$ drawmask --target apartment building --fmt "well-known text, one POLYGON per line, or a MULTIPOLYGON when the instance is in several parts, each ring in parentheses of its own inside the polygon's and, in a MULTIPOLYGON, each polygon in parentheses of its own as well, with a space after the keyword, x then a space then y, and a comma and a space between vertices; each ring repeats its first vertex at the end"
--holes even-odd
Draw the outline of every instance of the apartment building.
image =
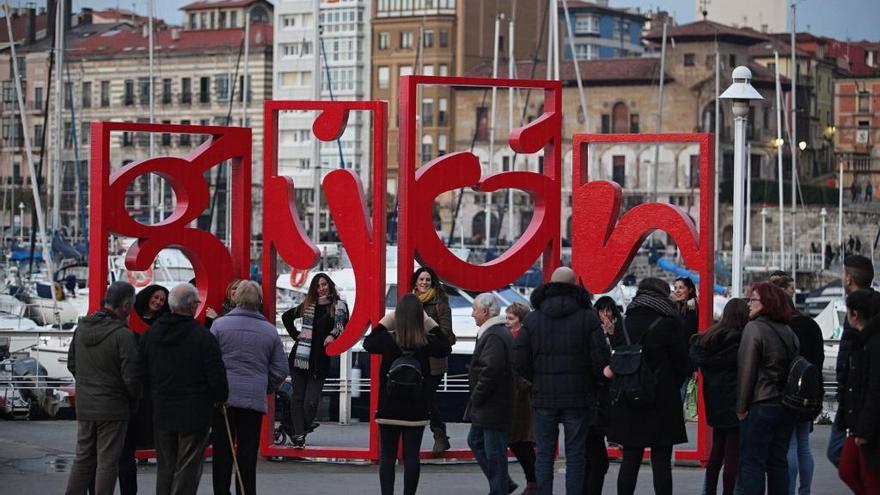
MULTIPOLYGON (((573 44, 575 54, 579 60, 603 59, 617 57, 638 56, 645 52, 641 40, 641 32, 648 19, 635 10, 612 8, 607 0, 588 2, 575 0, 567 3, 570 23, 567 28, 563 25, 559 30, 563 40, 562 49, 566 60, 573 60, 572 49, 573 44)), ((562 23, 566 23, 564 8, 559 7, 559 17, 562 23)))

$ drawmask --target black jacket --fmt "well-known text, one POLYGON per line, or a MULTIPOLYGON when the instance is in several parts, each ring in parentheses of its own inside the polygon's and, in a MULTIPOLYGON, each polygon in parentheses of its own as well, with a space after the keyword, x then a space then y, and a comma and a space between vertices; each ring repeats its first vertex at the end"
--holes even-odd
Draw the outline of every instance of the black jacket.
POLYGON ((738 375, 737 412, 746 412, 752 403, 780 398, 783 394, 786 379, 792 359, 797 355, 799 347, 797 338, 788 325, 761 316, 751 321, 745 326, 738 354, 738 375))
POLYGON ((423 378, 424 392, 418 402, 391 399, 386 393, 386 378, 393 361, 402 354, 401 348, 396 344, 393 335, 380 323, 364 338, 363 347, 368 353, 381 355, 380 380, 378 407, 375 416, 377 423, 405 426, 420 426, 428 424, 430 406, 428 396, 430 369, 428 357, 447 357, 451 352, 451 347, 446 340, 431 333, 427 334, 427 345, 414 349, 414 355, 421 365, 423 378))
POLYGON ((141 352, 147 367, 152 393, 155 429, 176 432, 191 432, 206 428, 210 425, 214 403, 226 401, 228 394, 228 383, 220 349, 215 337, 192 317, 173 313, 164 315, 148 329, 141 339, 141 352))
POLYGON ((852 435, 867 439, 868 443, 862 447, 870 463, 876 467, 880 465, 880 318, 873 318, 861 332, 853 330, 848 361, 848 375, 839 406, 840 419, 843 425, 852 435))
POLYGON ((589 293, 582 287, 570 284, 550 282, 535 289, 531 296, 531 303, 536 310, 528 315, 514 344, 514 364, 519 375, 532 383, 532 405, 536 408, 588 408, 593 406, 595 384, 607 363, 601 350, 592 345, 592 332, 601 330, 601 325, 591 306, 589 293))
MULTIPOLYGON (((600 375, 597 379, 595 390, 594 406, 589 418, 590 422, 589 426, 592 430, 603 434, 607 434, 610 420, 610 410, 611 406, 609 386, 611 382, 604 375, 600 375)), ((610 362, 611 348, 609 342, 601 326, 591 333, 592 344, 597 351, 601 354, 601 359, 606 362, 610 362)), ((622 317, 615 322, 615 334, 622 333, 622 317)))
POLYGON ((740 329, 727 329, 724 334, 719 336, 705 349, 698 344, 699 336, 692 337, 690 351, 690 357, 693 364, 701 370, 703 378, 702 385, 702 391, 706 409, 706 417, 708 424, 714 428, 724 428, 739 427, 739 421, 736 414, 738 355, 738 350, 742 334, 740 329))
POLYGON ((646 307, 628 309, 625 319, 625 325, 632 342, 642 342, 645 362, 657 375, 656 401, 650 407, 638 408, 621 402, 612 407, 609 440, 627 447, 667 446, 687 442, 680 388, 690 369, 690 363, 682 335, 682 322, 679 316, 662 315, 646 307), (648 332, 648 330, 660 318, 658 324, 648 332))
MULTIPOLYGON (((331 334, 338 338, 336 327, 334 314, 330 313, 332 304, 323 305, 315 304, 315 311, 313 319, 311 343, 309 361, 309 373, 319 378, 325 378, 329 375, 331 359, 325 352, 324 341, 331 334)), ((282 313, 282 322, 286 330, 294 341, 294 345, 288 357, 289 368, 292 372, 296 369, 293 364, 293 360, 298 345, 298 338, 301 332, 294 324, 294 320, 302 316, 303 304, 282 313)), ((338 304, 342 304, 341 300, 338 304)))
POLYGON ((512 334, 505 324, 503 317, 495 317, 483 324, 487 327, 479 337, 476 343, 468 374, 470 397, 465 416, 474 425, 488 429, 507 431, 511 428, 516 393, 512 362, 512 334))
POLYGON ((824 340, 821 329, 813 318, 797 313, 795 313, 788 325, 798 338, 800 346, 800 355, 820 370, 822 369, 824 361, 824 340))

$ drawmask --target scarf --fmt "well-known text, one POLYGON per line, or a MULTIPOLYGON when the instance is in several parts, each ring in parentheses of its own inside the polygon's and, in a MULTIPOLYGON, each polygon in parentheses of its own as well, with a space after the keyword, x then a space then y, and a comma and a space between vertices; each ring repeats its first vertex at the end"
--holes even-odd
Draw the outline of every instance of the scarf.
POLYGON ((419 299, 423 304, 430 302, 435 298, 435 288, 432 287, 427 291, 423 293, 418 292, 418 289, 414 288, 413 292, 419 299))
POLYGON ((498 324, 505 324, 505 318, 499 315, 499 316, 492 317, 483 323, 479 328, 477 334, 477 340, 479 340, 482 336, 485 331, 492 326, 498 324))
POLYGON ((669 298, 652 291, 639 290, 636 295, 627 307, 627 314, 630 309, 641 307, 649 309, 662 315, 678 317, 679 313, 672 303, 669 298))
MULTIPOLYGON (((293 363, 295 368, 308 371, 310 367, 309 363, 312 349, 313 327, 316 304, 312 304, 303 309, 300 334, 297 340, 297 345, 293 363)), ((348 320, 348 308, 344 301, 338 299, 335 304, 333 329, 330 333, 334 338, 338 338, 345 326, 348 320)), ((326 305, 329 301, 329 297, 319 297, 317 304, 326 305)))

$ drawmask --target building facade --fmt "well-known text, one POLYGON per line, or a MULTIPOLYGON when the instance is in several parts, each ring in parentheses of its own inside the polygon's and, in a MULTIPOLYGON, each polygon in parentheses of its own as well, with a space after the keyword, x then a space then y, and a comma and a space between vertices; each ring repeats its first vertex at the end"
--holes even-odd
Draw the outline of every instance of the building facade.
POLYGON ((578 60, 604 59, 618 57, 638 56, 645 52, 641 40, 641 32, 647 19, 638 12, 608 7, 608 0, 594 2, 574 1, 567 3, 569 13, 570 25, 565 26, 566 20, 563 7, 559 8, 559 17, 563 25, 559 30, 563 40, 564 59, 569 60, 574 59, 571 48, 573 43, 575 54, 578 60), (569 33, 574 36, 570 39, 569 33))
POLYGON ((871 77, 851 77, 841 78, 835 81, 835 123, 834 142, 838 163, 844 165, 844 177, 843 186, 850 189, 850 199, 859 202, 877 197, 880 193, 880 145, 880 75, 871 77), (861 193, 862 198, 857 198, 857 191, 861 193), (868 184, 871 184, 869 196, 868 184))

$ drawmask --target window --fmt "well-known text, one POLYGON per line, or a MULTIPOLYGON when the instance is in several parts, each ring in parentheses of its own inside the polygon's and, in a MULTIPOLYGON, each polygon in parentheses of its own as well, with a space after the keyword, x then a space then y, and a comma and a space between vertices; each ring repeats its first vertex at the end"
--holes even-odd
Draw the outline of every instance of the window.
POLYGON ((442 30, 439 33, 439 47, 443 48, 447 48, 449 45, 449 35, 448 31, 442 30))
POLYGON ((626 133, 629 128, 629 111, 625 103, 619 102, 612 107, 612 128, 614 133, 626 133))
POLYGON ((172 79, 166 78, 162 80, 162 96, 161 103, 166 105, 171 103, 172 97, 172 79))
POLYGON ((858 95, 858 112, 869 112, 869 106, 870 94, 866 91, 860 91, 858 95))
POLYGON ((234 28, 238 26, 237 17, 238 12, 234 10, 230 12, 230 28, 234 28))
POLYGON ((430 98, 426 98, 422 100, 421 115, 421 121, 423 126, 433 126, 433 100, 430 98))
POLYGON ((611 133, 611 116, 608 114, 601 114, 601 133, 611 133))
POLYGON ((138 83, 139 105, 148 105, 150 97, 150 81, 149 77, 138 77, 138 83))
POLYGON ((431 160, 432 156, 433 148, 433 140, 430 135, 426 135, 422 137, 421 148, 421 156, 422 162, 426 162, 431 160))
POLYGON ((448 109, 447 107, 448 103, 447 98, 440 98, 438 104, 438 125, 443 126, 448 125, 448 109))
POLYGON ((217 101, 224 102, 229 101, 229 94, 230 78, 229 74, 218 74, 214 76, 214 85, 215 93, 217 101))
POLYGON ((413 33, 406 31, 400 33, 400 49, 408 49, 412 48, 413 44, 413 33))
POLYGON ((110 81, 101 81, 101 90, 100 88, 101 93, 100 98, 101 98, 100 103, 101 107, 110 107, 110 81))
POLYGON ((85 145, 89 144, 90 140, 90 123, 84 121, 81 125, 81 142, 85 145))
POLYGON ((423 47, 428 48, 432 48, 434 44, 434 32, 432 31, 424 31, 423 34, 423 47))
POLYGON ((413 74, 413 70, 412 66, 400 66, 399 71, 399 76, 408 76, 413 74))
POLYGON ((728 63, 730 68, 732 68, 736 67, 736 63, 737 59, 735 54, 729 54, 728 57, 728 63))
POLYGON ((635 114, 630 114, 630 122, 629 126, 630 128, 629 133, 640 133, 640 127, 639 114, 635 114))
MULTIPOLYGON (((301 41, 303 42, 285 43, 280 45, 281 56, 285 58, 300 57, 306 55, 311 55, 312 51, 312 41, 301 41)), ((334 51, 333 54, 338 53, 338 51, 334 51)))
POLYGON ((194 31, 197 27, 197 17, 195 13, 190 13, 189 20, 189 28, 194 31))
POLYGON ((199 103, 210 103, 210 77, 200 77, 200 88, 199 103))
POLYGON ((487 140, 489 136, 488 107, 476 107, 476 140, 487 140))
POLYGON ((447 151, 447 137, 444 133, 438 136, 438 147, 437 152, 438 156, 446 155, 447 151))
MULTIPOLYGON (((179 145, 182 147, 191 145, 191 134, 181 133, 178 138, 179 145)), ((188 125, 192 124, 190 120, 181 120, 180 123, 182 125, 188 125)))
POLYGON ((626 169, 625 165, 626 161, 624 155, 614 155, 612 158, 612 180, 618 184, 623 188, 625 187, 626 169))
POLYGON ((599 21, 597 16, 593 15, 575 15, 575 34, 599 34, 599 21))
POLYGON ((378 38, 378 50, 388 50, 390 42, 390 34, 387 32, 380 32, 378 38))
POLYGON ((439 76, 443 77, 447 77, 449 74, 448 69, 448 65, 446 64, 440 64, 439 67, 439 76))
MULTIPOLYGON (((37 147, 43 147, 43 125, 38 124, 34 126, 34 145, 37 147)), ((88 127, 85 124, 84 127, 88 127)))
POLYGON ((91 82, 85 81, 82 84, 82 108, 91 108, 91 94, 92 86, 91 82))
POLYGON ((134 104, 134 80, 125 80, 124 84, 123 105, 130 106, 134 104))
MULTIPOLYGON (((71 109, 71 100, 73 93, 73 82, 69 81, 65 82, 63 92, 63 109, 71 109)), ((13 91, 13 102, 15 97, 15 93, 13 91)))
POLYGON ((192 96, 191 79, 187 77, 181 79, 181 89, 180 100, 182 104, 189 104, 192 100, 192 96))
POLYGON ((576 57, 581 60, 591 60, 599 58, 599 46, 595 44, 587 43, 579 43, 575 45, 576 57))
POLYGON ((764 105, 762 108, 762 125, 763 129, 768 130, 770 129, 770 123, 771 107, 768 105, 764 105))
POLYGON ((689 186, 692 188, 700 188, 700 176, 699 174, 700 170, 699 155, 690 155, 689 186))
POLYGON ((249 73, 247 80, 247 84, 245 88, 245 84, 244 75, 239 75, 238 86, 239 90, 236 92, 238 93, 237 100, 238 102, 242 102, 242 98, 246 89, 247 95, 247 101, 249 104, 252 100, 253 90, 252 78, 249 73))
POLYGON ((219 14, 218 23, 218 27, 221 28, 226 28, 226 12, 222 10, 219 14))
POLYGON ((378 88, 383 89, 388 89, 390 81, 390 71, 389 67, 385 66, 380 66, 377 73, 378 83, 378 88))
POLYGON ((430 64, 423 66, 422 70, 422 74, 428 76, 434 76, 434 66, 430 64))
POLYGON ((684 56, 683 62, 684 66, 689 67, 693 67, 695 64, 695 57, 694 53, 685 53, 684 56))
MULTIPOLYGON (((162 147, 170 147, 171 145, 171 134, 169 133, 162 133, 161 136, 161 140, 160 142, 162 147)), ((162 124, 170 125, 172 121, 168 120, 164 120, 163 119, 162 124)))
POLYGON ((124 147, 128 147, 133 146, 134 142, 133 135, 133 133, 126 131, 122 133, 122 146, 124 147))
POLYGON ((43 87, 34 87, 34 98, 33 105, 35 109, 40 110, 43 108, 43 87))

